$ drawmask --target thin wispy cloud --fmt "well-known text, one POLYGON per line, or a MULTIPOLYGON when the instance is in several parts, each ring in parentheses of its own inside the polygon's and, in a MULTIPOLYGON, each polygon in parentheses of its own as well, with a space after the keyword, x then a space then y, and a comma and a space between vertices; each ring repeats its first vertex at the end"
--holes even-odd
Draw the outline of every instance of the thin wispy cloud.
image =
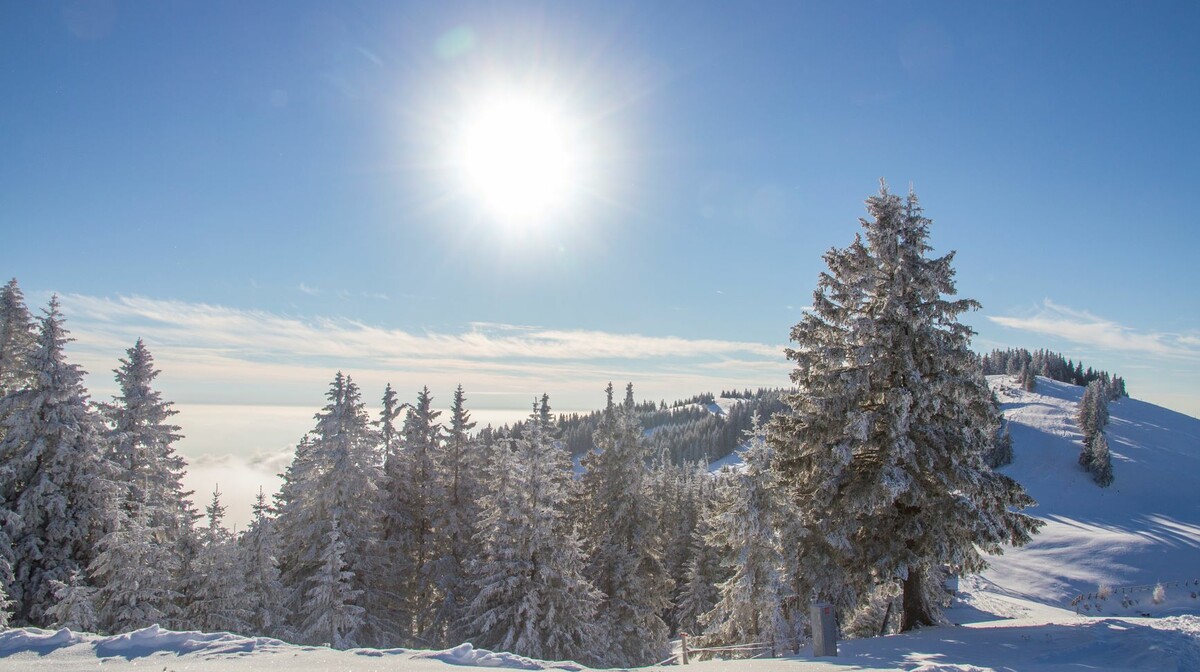
POLYGON ((1200 337, 1194 334, 1180 334, 1160 332, 1142 331, 1084 311, 1057 304, 1046 298, 1030 316, 987 316, 990 321, 1006 327, 1065 339, 1074 343, 1107 350, 1178 359, 1200 360, 1200 337))
MULTIPOLYGON (((361 383, 403 382, 444 386, 462 382, 479 391, 522 392, 534 384, 553 390, 601 390, 608 379, 644 381, 643 389, 657 396, 674 392, 689 394, 729 384, 767 385, 784 384, 789 369, 779 344, 615 333, 478 322, 467 325, 459 332, 413 332, 341 318, 311 317, 135 296, 101 297, 73 294, 61 297, 81 365, 101 374, 139 337, 146 341, 163 369, 184 387, 207 390, 204 399, 217 399, 220 384, 248 399, 265 386, 319 386, 337 369, 353 371, 361 383)), ((277 403, 269 398, 250 403, 277 403)))
POLYGON ((318 296, 321 292, 319 289, 309 286, 302 282, 298 286, 299 291, 305 294, 312 296, 318 296))
POLYGON ((392 359, 418 357, 449 357, 473 359, 505 359, 518 358, 556 360, 640 359, 692 357, 715 357, 746 354, 779 359, 782 348, 778 346, 749 342, 619 334, 598 331, 553 329, 474 322, 464 333, 412 333, 340 318, 302 318, 267 312, 139 297, 100 298, 81 295, 64 295, 61 300, 74 320, 87 320, 109 326, 104 331, 109 334, 122 333, 174 346, 216 348, 225 352, 236 350, 267 358, 277 355, 392 359))

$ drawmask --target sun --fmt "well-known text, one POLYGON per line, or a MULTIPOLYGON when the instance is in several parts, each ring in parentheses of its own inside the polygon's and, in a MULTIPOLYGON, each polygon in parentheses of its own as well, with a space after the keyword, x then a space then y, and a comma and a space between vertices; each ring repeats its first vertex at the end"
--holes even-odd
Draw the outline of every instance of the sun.
POLYGON ((475 106, 462 122, 457 146, 455 162, 468 197, 478 202, 487 214, 507 224, 520 227, 542 223, 562 214, 576 199, 580 185, 583 154, 577 126, 561 108, 549 100, 528 94, 507 93, 488 97, 475 106))

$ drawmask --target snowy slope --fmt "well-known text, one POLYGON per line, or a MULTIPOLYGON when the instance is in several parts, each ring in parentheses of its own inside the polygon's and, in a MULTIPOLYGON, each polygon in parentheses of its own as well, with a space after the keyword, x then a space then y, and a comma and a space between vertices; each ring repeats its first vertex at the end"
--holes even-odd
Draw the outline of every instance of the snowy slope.
POLYGON ((1120 590, 1106 600, 1084 599, 1088 612, 1099 606, 1104 614, 1176 613, 1187 611, 1200 614, 1200 600, 1190 596, 1200 590, 1200 501, 1196 486, 1200 470, 1200 420, 1133 399, 1123 399, 1109 403, 1110 421, 1105 431, 1112 454, 1115 482, 1108 488, 1099 488, 1077 464, 1082 439, 1073 417, 1083 388, 1039 377, 1036 392, 1023 392, 1009 377, 997 376, 990 379, 999 396, 1012 433, 1015 460, 1002 470, 1023 484, 1040 505, 1030 511, 1048 522, 1031 544, 992 560, 993 568, 982 576, 995 590, 1049 604, 1065 604, 1078 595, 1096 594, 1101 584, 1120 590), (1149 598, 1154 585, 1163 581, 1168 599, 1158 606, 1149 598))

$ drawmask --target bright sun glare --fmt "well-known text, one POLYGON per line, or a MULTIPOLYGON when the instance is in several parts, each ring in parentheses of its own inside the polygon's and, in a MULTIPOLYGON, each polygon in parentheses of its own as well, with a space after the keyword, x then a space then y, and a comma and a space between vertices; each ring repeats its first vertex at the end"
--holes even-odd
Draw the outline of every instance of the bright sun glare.
POLYGON ((553 104, 535 97, 511 94, 491 98, 479 106, 463 123, 459 141, 457 163, 471 197, 478 200, 489 214, 511 225, 524 226, 540 223, 562 212, 571 204, 579 186, 581 158, 576 132, 569 118, 553 104))

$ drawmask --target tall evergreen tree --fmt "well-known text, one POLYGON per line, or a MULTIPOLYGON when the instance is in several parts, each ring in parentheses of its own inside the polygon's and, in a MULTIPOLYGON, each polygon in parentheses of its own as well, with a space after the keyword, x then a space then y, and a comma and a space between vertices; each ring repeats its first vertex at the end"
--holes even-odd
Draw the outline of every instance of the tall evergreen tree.
POLYGON ((790 648, 799 629, 788 621, 786 603, 791 597, 792 577, 788 576, 783 534, 787 522, 794 517, 793 508, 780 484, 773 462, 773 450, 766 442, 762 429, 756 425, 752 430, 748 447, 743 453, 744 470, 734 474, 718 498, 712 521, 709 544, 724 551, 722 564, 731 575, 719 585, 719 599, 712 610, 700 619, 706 624, 705 643, 718 646, 752 642, 764 643, 773 657, 790 648))
POLYGON ((41 322, 37 345, 30 362, 35 376, 30 386, 9 392, 0 401, 0 417, 5 431, 0 443, 0 510, 13 550, 11 597, 17 602, 13 620, 20 624, 46 625, 51 622, 47 611, 56 601, 52 581, 67 584, 75 574, 81 578, 95 557, 98 544, 112 518, 115 468, 104 456, 99 423, 90 409, 80 368, 65 361, 64 346, 69 340, 55 296, 41 322))
POLYGON ((172 547, 163 543, 148 523, 147 509, 135 506, 131 511, 119 506, 115 510, 115 522, 112 528, 99 542, 98 555, 88 568, 96 588, 94 609, 97 628, 102 632, 115 633, 125 632, 157 624, 165 624, 178 617, 177 608, 182 596, 175 581, 179 568, 179 558, 172 547))
MULTIPOLYGON (((122 510, 121 523, 112 533, 125 540, 142 539, 155 548, 145 547, 124 559, 139 563, 136 558, 153 556, 160 571, 137 579, 139 598, 136 607, 127 604, 119 609, 133 609, 124 617, 115 617, 112 609, 123 600, 121 587, 106 588, 97 578, 97 584, 108 605, 100 613, 102 626, 114 631, 129 629, 133 624, 172 623, 179 615, 178 592, 175 588, 184 581, 181 573, 194 548, 193 525, 198 516, 182 483, 187 463, 175 450, 173 444, 180 439, 179 427, 169 421, 177 412, 152 385, 159 373, 143 341, 139 339, 114 371, 120 393, 101 408, 108 427, 105 435, 109 460, 117 466, 118 504, 122 510), (118 625, 110 618, 118 618, 122 624, 118 625)), ((120 555, 125 552, 117 547, 127 542, 114 540, 107 548, 111 562, 105 562, 107 579, 121 581, 120 555)))
POLYGON ((485 497, 479 539, 483 550, 471 569, 477 592, 468 611, 466 628, 477 645, 535 658, 554 660, 588 660, 604 647, 594 620, 600 595, 583 576, 583 560, 579 538, 565 516, 571 470, 570 456, 553 441, 537 403, 520 439, 502 438, 489 467, 490 490, 485 497))
POLYGON ((95 609, 96 589, 89 584, 81 571, 74 571, 64 580, 53 579, 49 581, 55 603, 47 609, 45 616, 47 622, 54 628, 66 628, 78 632, 96 632, 99 628, 99 622, 95 609))
MULTIPOLYGON (((316 416, 316 427, 298 446, 295 458, 285 474, 279 497, 279 513, 276 524, 280 539, 280 560, 281 576, 287 596, 287 608, 300 632, 314 632, 306 626, 304 606, 320 574, 328 569, 333 520, 338 520, 337 542, 343 545, 343 570, 351 575, 351 589, 346 594, 360 600, 371 577, 376 575, 374 563, 382 560, 376 552, 378 517, 378 484, 382 478, 376 435, 363 405, 359 390, 350 378, 338 372, 327 394, 329 402, 316 416)), ((357 640, 358 633, 342 631, 340 637, 357 640)))
POLYGON ((362 639, 372 645, 389 647, 410 642, 413 615, 409 598, 410 577, 413 571, 403 550, 402 521, 406 519, 406 513, 399 506, 392 490, 399 487, 404 475, 405 458, 400 429, 395 422, 411 404, 399 402, 398 396, 389 382, 385 387, 380 415, 374 423, 383 460, 381 481, 379 486, 378 527, 372 553, 380 560, 368 567, 370 588, 362 597, 365 611, 362 639))
POLYGON ((1102 487, 1108 487, 1113 481, 1113 474, 1110 453, 1107 440, 1101 432, 1094 441, 1091 450, 1091 469, 1095 482, 1102 487))
POLYGON ((337 649, 347 649, 357 646, 356 638, 364 623, 364 609, 357 604, 363 590, 354 588, 354 573, 348 570, 345 558, 346 546, 339 530, 338 517, 335 513, 330 523, 329 531, 319 548, 321 563, 313 576, 305 595, 300 633, 302 640, 325 644, 337 649))
POLYGON ((406 514, 400 522, 401 552, 407 556, 412 573, 406 589, 413 617, 411 631, 416 640, 441 643, 441 634, 435 626, 435 614, 440 600, 434 569, 439 550, 439 535, 436 527, 444 508, 445 494, 442 481, 439 477, 442 428, 436 419, 442 414, 432 408, 433 396, 425 386, 417 396, 416 404, 408 409, 402 431, 404 472, 400 480, 389 482, 388 494, 397 498, 390 504, 406 514))
POLYGON ((590 498, 586 510, 590 513, 588 547, 588 576, 604 596, 600 608, 600 624, 607 642, 605 663, 617 667, 648 665, 663 659, 668 652, 668 629, 661 616, 668 609, 671 585, 662 563, 657 518, 649 487, 649 453, 635 410, 631 384, 627 389, 625 401, 618 406, 614 403, 612 384, 608 385, 604 416, 594 437, 596 449, 584 458, 584 487, 590 498))
POLYGON ((250 634, 291 639, 293 634, 286 626, 289 619, 285 610, 286 602, 278 564, 279 542, 270 508, 260 487, 253 509, 253 519, 249 527, 239 540, 239 566, 244 569, 248 628, 250 634))
POLYGON ((24 297, 14 277, 0 289, 0 396, 33 383, 32 357, 37 343, 37 331, 35 323, 24 301, 24 297))
POLYGON ((240 570, 237 545, 233 536, 223 525, 226 507, 221 504, 219 489, 214 489, 210 504, 206 507, 207 525, 199 535, 201 546, 191 568, 193 573, 186 579, 187 621, 192 628, 209 632, 223 631, 244 634, 250 632, 249 619, 250 615, 244 574, 240 570))
POLYGON ((427 388, 422 388, 415 404, 408 407, 400 434, 399 448, 388 454, 384 467, 382 491, 380 544, 389 561, 381 566, 382 574, 373 584, 385 590, 390 600, 381 605, 380 627, 389 633, 387 637, 400 643, 430 646, 440 644, 442 634, 434 624, 439 595, 433 571, 438 549, 438 537, 435 528, 444 499, 438 466, 442 429, 436 419, 441 413, 432 409, 432 396, 427 388))
POLYGON ((435 632, 444 633, 442 643, 451 644, 464 641, 465 633, 458 629, 471 597, 468 572, 468 562, 480 552, 475 540, 480 512, 479 499, 481 493, 479 477, 483 467, 478 444, 469 434, 476 424, 470 418, 462 385, 455 390, 450 413, 450 424, 441 445, 437 464, 442 500, 435 513, 434 528, 437 535, 436 556, 430 573, 440 599, 433 612, 432 625, 435 632))
POLYGON ((692 552, 681 581, 682 587, 676 599, 675 613, 679 632, 700 635, 703 631, 702 617, 713 610, 721 596, 719 587, 728 577, 728 571, 720 563, 725 550, 712 544, 712 519, 715 515, 713 502, 704 502, 692 538, 692 552))
POLYGON ((884 189, 866 202, 871 219, 860 220, 864 230, 848 248, 828 250, 824 258, 830 270, 820 275, 812 309, 790 332, 795 346, 785 352, 797 365, 791 376, 798 389, 787 398, 791 409, 772 417, 768 437, 778 452, 783 479, 802 508, 802 522, 810 532, 801 552, 805 573, 820 596, 847 606, 877 583, 903 581, 902 631, 938 620, 933 599, 940 588, 927 578, 944 564, 969 573, 986 567, 982 553, 1000 553, 1003 544, 1023 545, 1041 523, 1014 510, 1034 503, 1016 482, 987 468, 983 457, 997 434, 989 391, 977 358, 968 348, 971 330, 957 320, 959 313, 979 307, 973 300, 954 300, 952 256, 928 258, 928 220, 923 215, 914 194, 903 200, 884 189))

